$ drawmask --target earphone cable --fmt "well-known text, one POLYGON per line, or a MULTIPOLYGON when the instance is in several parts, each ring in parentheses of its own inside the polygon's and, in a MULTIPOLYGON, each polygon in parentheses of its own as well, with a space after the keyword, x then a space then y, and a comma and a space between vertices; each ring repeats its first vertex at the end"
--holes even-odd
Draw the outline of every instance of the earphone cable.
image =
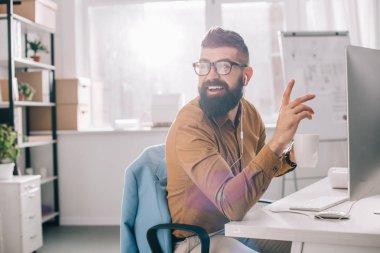
MULTIPOLYGON (((241 101, 240 103, 241 107, 240 122, 241 127, 240 128, 240 143, 241 141, 240 155, 238 159, 229 167, 232 168, 233 168, 235 164, 241 160, 243 156, 244 150, 243 126, 243 119, 244 107, 241 101)), ((220 128, 218 124, 218 126, 220 132, 220 128)), ((241 167, 243 167, 242 165, 241 167)), ((223 144, 224 146, 224 143, 223 144)))

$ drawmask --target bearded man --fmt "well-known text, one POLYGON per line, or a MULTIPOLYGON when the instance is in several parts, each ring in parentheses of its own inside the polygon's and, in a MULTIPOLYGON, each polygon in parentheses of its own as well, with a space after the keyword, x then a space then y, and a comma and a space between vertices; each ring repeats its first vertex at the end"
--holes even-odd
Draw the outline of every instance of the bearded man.
MULTIPOLYGON (((200 59, 192 65, 199 78, 198 88, 199 96, 191 101, 181 109, 169 131, 166 143, 168 205, 173 223, 182 223, 202 226, 210 235, 210 252, 290 252, 291 242, 248 239, 229 238, 224 236, 224 224, 230 221, 241 220, 248 211, 261 197, 268 187, 273 177, 283 175, 294 168, 294 155, 292 150, 286 156, 282 153, 292 139, 301 120, 306 118, 311 119, 314 112, 305 102, 314 98, 313 94, 305 95, 290 102, 290 95, 295 80, 290 81, 285 91, 274 134, 267 143, 264 123, 254 106, 243 97, 243 91, 253 74, 253 69, 249 65, 249 56, 248 49, 242 37, 235 32, 216 27, 209 30, 202 41, 200 59)), ((190 233, 178 230, 173 232, 175 239, 175 253, 200 252, 199 239, 190 233)))

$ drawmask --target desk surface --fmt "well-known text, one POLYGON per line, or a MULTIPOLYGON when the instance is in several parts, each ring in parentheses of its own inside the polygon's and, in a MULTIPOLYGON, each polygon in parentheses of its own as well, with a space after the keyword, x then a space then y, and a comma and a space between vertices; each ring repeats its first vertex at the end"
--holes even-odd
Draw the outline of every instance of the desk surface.
MULTIPOLYGON (((337 189, 332 189, 329 185, 328 177, 261 209, 248 212, 242 221, 236 222, 231 222, 225 225, 225 236, 252 238, 282 240, 301 242, 363 246, 372 247, 380 247, 380 216, 373 213, 375 211, 380 211, 380 195, 374 196, 357 201, 352 207, 350 214, 352 216, 347 220, 322 220, 313 218, 314 212, 301 212, 308 215, 286 212, 272 212, 275 211, 284 211, 289 210, 289 206, 295 203, 299 203, 319 196, 328 195, 348 195, 347 190, 337 189)), ((330 208, 331 210, 348 211, 353 203, 348 201, 337 206, 330 208)))

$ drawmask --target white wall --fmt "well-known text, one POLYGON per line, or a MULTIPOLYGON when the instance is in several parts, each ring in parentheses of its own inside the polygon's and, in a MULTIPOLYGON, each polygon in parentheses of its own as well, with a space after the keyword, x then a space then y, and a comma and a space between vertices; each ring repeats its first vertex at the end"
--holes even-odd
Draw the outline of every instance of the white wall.
POLYGON ((119 224, 124 173, 125 169, 143 150, 146 147, 154 144, 163 143, 166 137, 166 132, 159 131, 112 132, 75 134, 59 134, 59 157, 60 179, 59 184, 61 215, 61 221, 63 225, 68 224, 78 225, 87 224, 119 224))
MULTIPOLYGON (((73 132, 59 133, 58 138, 59 198, 62 225, 114 225, 119 224, 121 203, 125 168, 142 152, 145 147, 156 144, 163 143, 166 137, 166 130, 157 129, 150 131, 97 132, 93 132, 77 133, 73 132)), ((51 174, 51 163, 47 160, 50 155, 42 155, 51 151, 49 147, 33 148, 33 152, 39 153, 38 158, 33 161, 33 167, 37 172, 39 167, 48 167, 51 174)), ((43 194, 49 194, 48 190, 42 188, 43 194)), ((51 203, 51 200, 46 200, 45 203, 51 203)))

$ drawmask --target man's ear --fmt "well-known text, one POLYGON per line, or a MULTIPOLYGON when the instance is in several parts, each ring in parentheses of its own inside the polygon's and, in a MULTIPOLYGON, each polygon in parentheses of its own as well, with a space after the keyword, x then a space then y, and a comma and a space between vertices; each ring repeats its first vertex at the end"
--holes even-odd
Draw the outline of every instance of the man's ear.
POLYGON ((250 80, 253 75, 253 68, 251 67, 246 67, 244 71, 244 75, 243 80, 244 86, 247 86, 250 80))

